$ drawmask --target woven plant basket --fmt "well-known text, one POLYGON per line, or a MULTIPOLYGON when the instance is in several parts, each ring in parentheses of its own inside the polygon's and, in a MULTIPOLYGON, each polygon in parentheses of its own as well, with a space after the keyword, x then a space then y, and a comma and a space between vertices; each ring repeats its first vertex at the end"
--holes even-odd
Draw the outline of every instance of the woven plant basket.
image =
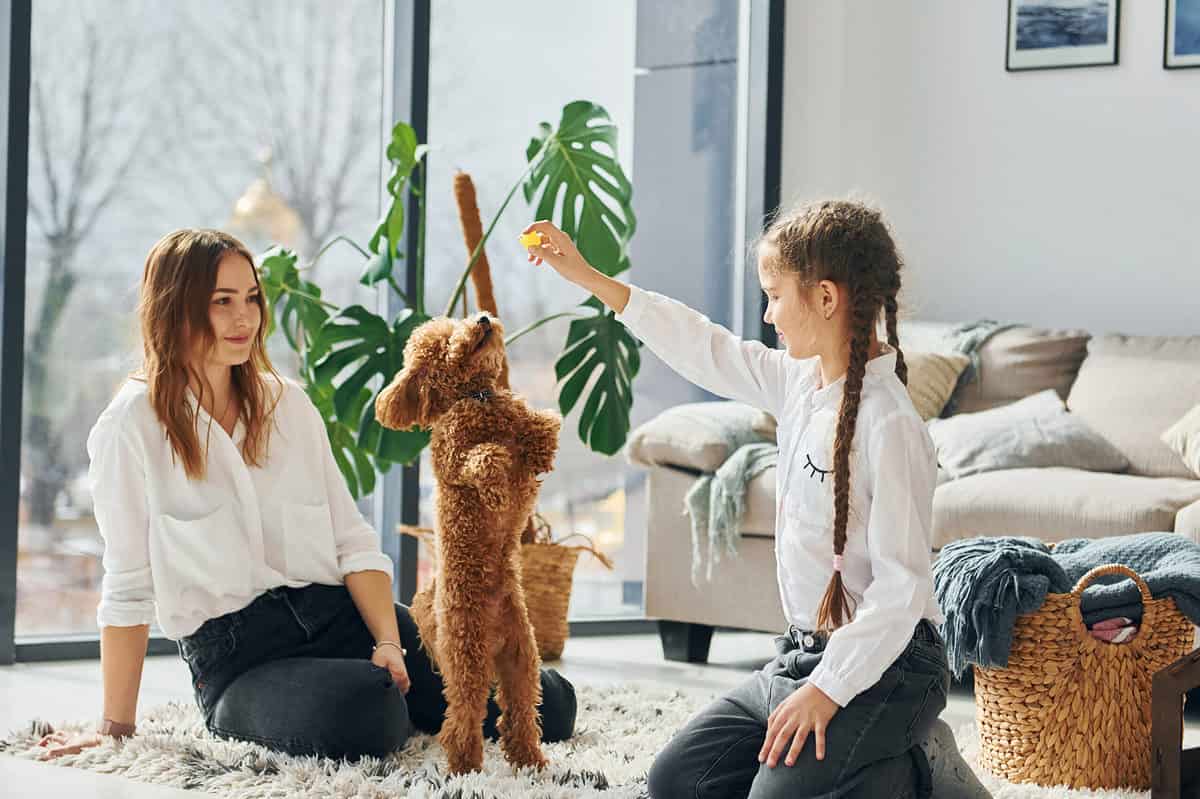
POLYGON ((1018 617, 1014 627, 1012 647, 1007 668, 975 667, 975 688, 981 762, 990 772, 1009 781, 1097 789, 1128 788, 1144 790, 1151 785, 1151 684, 1153 675, 1192 649, 1195 628, 1169 598, 1153 599, 1145 582, 1130 568, 1114 564, 1091 569, 1068 594, 1049 594, 1039 611, 1018 617), (1118 573, 1133 579, 1140 591, 1145 614, 1135 637, 1124 644, 1112 644, 1092 638, 1082 619, 1079 602, 1084 589, 1097 577, 1118 573))
POLYGON ((594 545, 590 538, 578 533, 570 535, 559 541, 553 541, 550 527, 541 516, 535 514, 536 536, 534 542, 524 544, 521 549, 523 572, 522 580, 528 612, 534 628, 540 655, 543 660, 555 660, 561 656, 569 631, 567 616, 573 581, 573 573, 580 553, 587 552, 594 556, 608 569, 613 569, 612 561, 594 545), (567 546, 564 542, 577 537, 586 541, 586 545, 567 546))
MULTIPOLYGON (((554 542, 550 526, 540 515, 535 514, 535 541, 521 545, 522 581, 528 614, 533 627, 541 660, 555 660, 561 656, 569 633, 567 617, 575 567, 580 553, 586 552, 594 556, 608 569, 614 568, 611 559, 597 548, 588 536, 576 533, 554 542), (575 538, 586 540, 586 545, 566 545, 565 542, 575 538)), ((433 530, 401 525, 401 532, 425 541, 430 553, 436 553, 433 530)))

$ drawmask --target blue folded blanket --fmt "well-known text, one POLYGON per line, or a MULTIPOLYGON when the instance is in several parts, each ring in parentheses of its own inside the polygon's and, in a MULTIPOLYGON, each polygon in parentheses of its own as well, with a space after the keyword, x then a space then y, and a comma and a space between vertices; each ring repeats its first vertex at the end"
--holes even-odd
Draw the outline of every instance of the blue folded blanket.
MULTIPOLYGON (((1098 566, 1119 562, 1139 573, 1154 598, 1173 597, 1179 610, 1195 624, 1200 625, 1200 546, 1175 533, 1145 533, 1100 539, 1071 539, 1058 543, 1053 551, 1040 540, 1029 538, 974 538, 954 542, 943 548, 933 567, 936 598, 946 618, 943 630, 950 667, 958 675, 971 665, 1007 667, 1015 617, 1040 609, 1048 592, 1069 593, 1084 574, 1098 566)), ((1097 579, 1084 592, 1080 603, 1085 619, 1130 614, 1132 606, 1141 606, 1137 585, 1118 574, 1097 579)))

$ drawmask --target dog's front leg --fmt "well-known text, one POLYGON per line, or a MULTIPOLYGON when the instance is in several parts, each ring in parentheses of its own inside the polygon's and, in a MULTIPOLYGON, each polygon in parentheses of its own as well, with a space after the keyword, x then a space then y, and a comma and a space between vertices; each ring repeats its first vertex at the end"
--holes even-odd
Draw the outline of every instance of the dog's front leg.
POLYGON ((490 442, 475 445, 465 452, 459 472, 459 478, 462 483, 475 489, 484 505, 492 510, 498 510, 507 506, 509 501, 513 460, 510 451, 502 445, 490 442))
POLYGON ((535 411, 525 420, 524 433, 519 442, 522 452, 522 463, 535 475, 549 473, 553 468, 561 425, 561 417, 552 411, 535 411))

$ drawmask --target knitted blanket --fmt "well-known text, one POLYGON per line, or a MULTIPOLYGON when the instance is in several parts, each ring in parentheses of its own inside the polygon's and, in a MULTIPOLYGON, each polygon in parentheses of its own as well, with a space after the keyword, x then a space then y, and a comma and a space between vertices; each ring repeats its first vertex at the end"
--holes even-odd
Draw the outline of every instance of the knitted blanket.
MULTIPOLYGON (((951 670, 960 675, 970 664, 1006 667, 1016 616, 1038 610, 1049 592, 1068 593, 1091 568, 1111 563, 1122 563, 1140 574, 1154 598, 1173 597, 1180 612, 1200 626, 1200 546, 1175 533, 1144 533, 1103 539, 1072 539, 1058 543, 1053 551, 1040 540, 1029 538, 974 538, 953 542, 942 549, 933 567, 936 598, 946 618, 943 630, 951 670)), ((1097 579, 1081 596, 1081 610, 1086 620, 1121 615, 1141 616, 1131 608, 1141 605, 1137 585, 1118 574, 1097 579)))
MULTIPOLYGON (((711 582, 714 564, 720 560, 722 552, 735 557, 741 533, 740 520, 745 509, 745 497, 747 484, 760 474, 777 464, 778 447, 774 444, 758 441, 740 445, 713 475, 706 474, 699 477, 686 496, 686 507, 691 519, 692 541, 692 583, 697 586, 701 571, 705 570, 705 578, 711 582), (707 567, 704 563, 705 550, 707 554, 707 567)), ((745 431, 731 431, 731 436, 745 437, 745 431)))

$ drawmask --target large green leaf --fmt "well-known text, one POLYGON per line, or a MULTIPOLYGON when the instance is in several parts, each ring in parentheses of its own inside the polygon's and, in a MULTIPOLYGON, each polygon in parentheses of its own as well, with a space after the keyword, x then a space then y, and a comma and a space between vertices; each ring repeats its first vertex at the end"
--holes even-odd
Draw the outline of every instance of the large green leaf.
POLYGON ((367 262, 360 277, 360 283, 370 286, 387 279, 392 273, 395 262, 405 257, 402 242, 404 232, 405 208, 408 197, 405 187, 417 165, 426 152, 426 146, 418 144, 415 129, 403 122, 399 122, 393 128, 391 140, 386 149, 386 156, 394 169, 385 186, 391 201, 378 224, 368 246, 373 255, 367 262))
MULTIPOLYGON (((357 499, 372 493, 376 482, 375 472, 376 466, 365 451, 357 446, 353 430, 339 421, 333 409, 333 391, 331 387, 309 382, 306 391, 323 418, 334 458, 353 496, 357 499)), ((371 392, 363 388, 363 403, 370 401, 371 392)))
POLYGON ((263 258, 259 268, 261 281, 272 316, 268 323, 268 336, 274 331, 276 316, 290 347, 297 352, 313 350, 316 334, 328 318, 328 313, 321 303, 321 290, 316 284, 302 279, 296 265, 298 257, 295 252, 277 247, 270 250, 263 258))
POLYGON ((562 230, 574 240, 582 255, 594 266, 610 276, 618 274, 629 268, 627 246, 635 231, 636 223, 632 205, 632 187, 617 160, 617 130, 602 107, 586 101, 576 101, 565 106, 557 130, 543 122, 526 150, 527 160, 535 163, 523 187, 526 201, 532 204, 536 200, 535 218, 555 221, 562 230))
POLYGON ((630 428, 630 411, 633 402, 632 382, 640 367, 639 343, 616 318, 594 297, 583 304, 597 311, 595 315, 571 322, 563 353, 554 366, 559 384, 559 407, 564 416, 571 412, 589 383, 593 385, 579 416, 579 436, 592 450, 608 455, 615 454, 623 446, 630 428))
POLYGON ((318 336, 318 345, 324 354, 313 368, 313 381, 332 390, 332 412, 338 421, 357 434, 357 446, 372 455, 380 464, 393 462, 408 463, 415 459, 428 442, 428 433, 419 430, 398 431, 382 428, 374 418, 374 397, 402 369, 404 347, 413 330, 429 318, 410 309, 403 310, 390 327, 383 319, 355 304, 346 308, 323 325, 318 336))

